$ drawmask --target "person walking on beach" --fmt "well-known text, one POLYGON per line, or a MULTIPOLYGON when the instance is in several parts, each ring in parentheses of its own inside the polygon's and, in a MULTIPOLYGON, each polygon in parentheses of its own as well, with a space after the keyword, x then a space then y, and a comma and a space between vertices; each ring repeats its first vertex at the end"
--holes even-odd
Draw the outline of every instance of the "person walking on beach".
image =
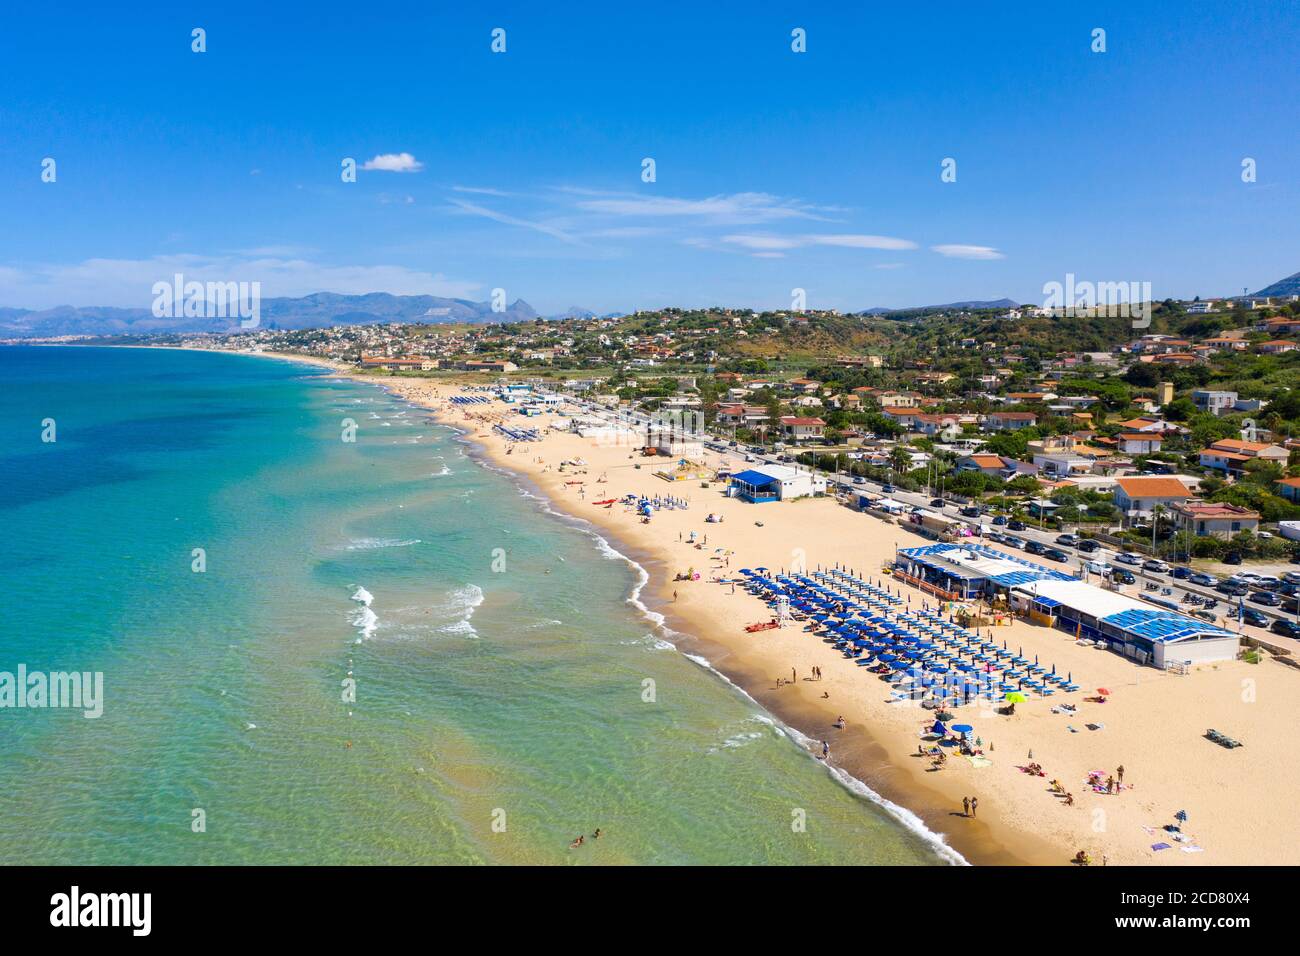
POLYGON ((972 818, 977 816, 978 801, 976 797, 970 797, 970 814, 972 818))
POLYGON ((673 593, 673 599, 675 603, 678 597, 678 594, 676 590, 674 590, 673 593))
POLYGON ((963 817, 970 817, 970 797, 963 797, 963 817))
POLYGON ((1122 785, 1124 777, 1125 769, 1121 764, 1117 769, 1117 774, 1118 782, 1122 785))
POLYGON ((792 683, 797 683, 797 673, 796 669, 792 667, 792 683))
POLYGON ((826 741, 822 741, 822 759, 824 760, 828 759, 829 751, 829 746, 826 741))

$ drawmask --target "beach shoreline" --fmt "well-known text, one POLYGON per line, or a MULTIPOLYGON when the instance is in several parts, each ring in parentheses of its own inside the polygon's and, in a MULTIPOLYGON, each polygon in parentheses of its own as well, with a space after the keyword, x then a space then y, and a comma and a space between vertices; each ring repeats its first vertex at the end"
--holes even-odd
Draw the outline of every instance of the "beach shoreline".
MULTIPOLYGON (((513 444, 446 400, 460 389, 450 380, 363 374, 325 359, 277 353, 227 353, 258 355, 311 365, 348 379, 383 387, 461 433, 474 458, 513 477, 555 513, 580 522, 648 576, 638 599, 652 620, 662 616, 668 639, 699 665, 702 661, 804 738, 805 750, 825 739, 832 744, 828 771, 860 781, 905 825, 935 833, 966 862, 977 865, 1066 865, 1080 848, 1113 865, 1281 864, 1290 862, 1284 830, 1297 826, 1271 814, 1285 814, 1285 799, 1263 786, 1297 780, 1294 760, 1280 768, 1259 765, 1256 751, 1221 751, 1190 734, 1178 733, 1176 754, 1167 741, 1139 741, 1130 725, 1185 719, 1199 696, 1240 707, 1239 684, 1248 679, 1267 685, 1270 702, 1290 697, 1275 715, 1280 723, 1292 718, 1300 677, 1276 664, 1265 672, 1240 662, 1226 662, 1180 678, 1140 667, 1106 652, 1082 651, 1063 633, 1016 620, 1004 634, 1094 673, 1092 681, 1122 688, 1085 732, 1046 711, 1052 701, 1034 701, 1032 711, 1012 720, 982 714, 976 731, 987 735, 995 767, 975 770, 957 765, 938 773, 914 753, 927 712, 887 702, 869 675, 796 625, 753 636, 741 625, 770 616, 756 598, 707 581, 704 573, 723 569, 684 539, 687 530, 718 535, 741 566, 790 567, 789 543, 807 544, 807 567, 846 564, 872 575, 896 547, 924 540, 822 498, 765 506, 747 505, 691 481, 671 490, 692 499, 692 509, 657 513, 653 525, 642 525, 621 508, 594 507, 585 490, 600 468, 618 478, 592 499, 629 492, 663 493, 672 487, 649 474, 656 460, 629 455, 631 448, 601 448, 577 435, 548 431, 550 415, 526 421, 545 436, 540 442, 513 444), (1077 792, 1085 769, 1127 763, 1132 776, 1143 775, 1134 792, 1108 797, 1081 793, 1077 804, 1065 805, 1015 764, 1038 761, 1077 792), (1211 852, 1157 850, 1163 834, 1156 831, 1185 802, 1191 806, 1197 840, 1211 852), (1235 810, 1247 797, 1265 810, 1256 822, 1235 810), (981 800, 977 820, 962 814, 962 799, 969 794, 981 800), (700 580, 675 583, 687 560, 699 566, 700 580), (1183 753, 1204 754, 1196 771, 1182 771, 1183 753), (702 511, 718 511, 733 523, 704 525, 702 511), (1217 779, 1219 765, 1232 769, 1234 754, 1240 779, 1217 779), (775 676, 794 667, 797 679, 778 684, 775 676), (812 665, 827 672, 824 682, 808 679, 812 665), (587 465, 565 472, 557 463, 577 460, 587 465), (748 523, 753 514, 762 514, 769 531, 748 523), (842 714, 848 730, 832 728, 842 714)), ((1231 718, 1205 713, 1190 718, 1199 725, 1236 727, 1231 718)), ((1252 723, 1248 737, 1262 745, 1266 724, 1252 723)), ((902 587, 916 603, 923 598, 916 590, 902 587)))

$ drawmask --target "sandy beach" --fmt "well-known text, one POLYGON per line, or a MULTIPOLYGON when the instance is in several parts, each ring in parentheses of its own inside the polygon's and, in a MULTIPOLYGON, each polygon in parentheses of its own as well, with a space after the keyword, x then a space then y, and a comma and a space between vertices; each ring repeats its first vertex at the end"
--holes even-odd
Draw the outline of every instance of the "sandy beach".
MULTIPOLYGON (((1286 797, 1300 782, 1300 765, 1290 736, 1300 724, 1300 672, 1276 661, 1218 663, 1180 676, 1137 665, 1107 651, 1077 646, 1069 634, 1021 620, 990 629, 992 637, 1073 675, 1082 692, 1019 704, 1013 717, 971 706, 959 713, 982 740, 988 761, 980 766, 956 755, 939 771, 917 752, 922 726, 934 721, 930 712, 910 703, 892 702, 885 683, 797 624, 748 634, 745 625, 772 617, 763 602, 723 580, 742 568, 794 569, 846 565, 862 576, 880 579, 896 548, 926 543, 903 528, 851 510, 829 498, 756 505, 725 497, 721 482, 667 481, 653 473, 665 462, 625 446, 604 447, 567 431, 566 418, 547 415, 525 419, 497 400, 471 411, 446 401, 459 391, 445 380, 365 375, 357 380, 384 385, 469 437, 486 460, 532 482, 559 510, 592 523, 619 550, 642 565, 651 576, 641 600, 665 617, 671 640, 684 652, 700 656, 792 727, 830 747, 830 763, 917 816, 972 864, 1067 864, 1079 849, 1110 865, 1279 865, 1297 862, 1300 828, 1286 797), (689 510, 661 510, 645 525, 629 508, 594 504, 631 493, 688 499, 689 510), (512 427, 539 429, 542 441, 511 443, 480 416, 509 416, 512 427), (1086 785, 1089 772, 1113 775, 1125 769, 1119 793, 1096 792, 1086 785), (1211 726, 1246 744, 1230 751, 1204 738, 1211 726), (1186 811, 1179 840, 1163 829, 1186 811), (1054 778, 1073 796, 1072 806, 1048 787, 1054 778), (1103 686, 1111 692, 1104 705, 1084 701, 1103 686), (977 816, 963 814, 963 797, 978 798, 977 816), (1077 714, 1052 712, 1061 703, 1077 704, 1077 714), (1021 769, 1030 762, 1042 765, 1041 778, 1021 769), (700 580, 674 581, 693 569, 700 580)), ((887 578, 888 585, 919 607, 924 594, 887 578)), ((703 463, 713 469, 725 460, 710 451, 703 463)), ((331 362, 315 363, 351 375, 331 362)))

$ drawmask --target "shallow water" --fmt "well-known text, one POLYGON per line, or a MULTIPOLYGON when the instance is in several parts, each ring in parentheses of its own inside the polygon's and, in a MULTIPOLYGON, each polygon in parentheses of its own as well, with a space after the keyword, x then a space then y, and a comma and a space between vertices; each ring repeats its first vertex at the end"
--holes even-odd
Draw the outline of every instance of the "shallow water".
POLYGON ((941 862, 935 848, 864 794, 837 780, 756 703, 668 642, 634 600, 643 575, 576 522, 555 517, 506 476, 473 462, 455 432, 374 386, 336 380, 302 366, 254 357, 154 350, 0 347, 0 506, 7 520, 0 558, 10 594, 0 644, 0 670, 103 672, 104 716, 93 720, 72 709, 0 709, 0 863, 782 863, 881 864, 941 862), (576 851, 568 843, 599 826, 605 835, 576 851), (57 441, 41 441, 44 419, 54 419, 57 441), (347 419, 356 424, 356 441, 343 441, 347 419), (350 671, 356 702, 344 701, 350 671))

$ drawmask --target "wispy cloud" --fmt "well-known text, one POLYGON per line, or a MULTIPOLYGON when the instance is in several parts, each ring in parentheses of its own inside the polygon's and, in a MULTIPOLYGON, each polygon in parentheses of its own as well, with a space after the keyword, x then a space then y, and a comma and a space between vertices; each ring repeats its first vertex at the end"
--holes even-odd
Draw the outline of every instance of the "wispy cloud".
POLYGON ((553 237, 569 243, 580 243, 580 239, 571 233, 549 223, 524 219, 514 216, 474 203, 450 197, 447 201, 455 208, 464 213, 489 219, 500 223, 533 230, 553 237))
POLYGON ((519 195, 518 194, 490 187, 476 187, 460 185, 452 185, 452 191, 469 194, 486 195, 503 198, 519 195))
POLYGON ((380 154, 365 162, 361 168, 367 171, 378 171, 404 173, 418 172, 424 168, 422 163, 411 154, 406 152, 398 153, 380 154))
POLYGON ((945 257, 973 260, 994 260, 1006 258, 1003 254, 995 248, 986 246, 962 244, 942 244, 929 247, 934 251, 945 257))
POLYGON ((917 244, 909 240, 899 238, 864 234, 808 234, 788 236, 777 236, 766 234, 733 234, 720 237, 723 243, 755 251, 754 255, 762 255, 777 250, 788 250, 811 246, 826 246, 848 248, 898 251, 917 249, 917 244))
POLYGON ((749 192, 714 196, 698 199, 627 194, 600 194, 589 190, 569 189, 570 192, 595 197, 577 201, 577 208, 586 212, 612 216, 654 218, 686 218, 724 224, 744 224, 795 219, 824 220, 827 213, 835 211, 829 207, 819 207, 796 200, 782 198, 765 193, 749 192))

